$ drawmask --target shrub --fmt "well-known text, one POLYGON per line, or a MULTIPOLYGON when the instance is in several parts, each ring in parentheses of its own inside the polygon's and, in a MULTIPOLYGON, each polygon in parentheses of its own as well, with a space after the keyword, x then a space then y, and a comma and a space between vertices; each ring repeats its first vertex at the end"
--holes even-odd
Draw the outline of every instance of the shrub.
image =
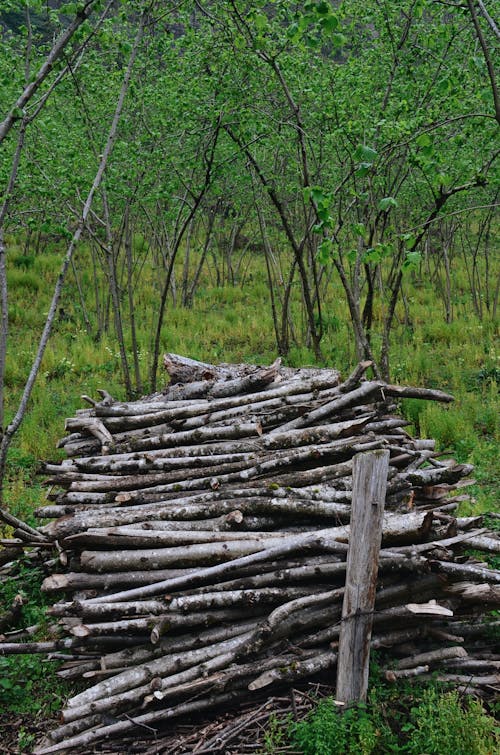
POLYGON ((298 748, 305 755, 345 755, 349 753, 356 755, 369 755, 376 752, 392 752, 397 745, 397 739, 376 708, 372 710, 361 704, 343 709, 336 708, 332 698, 324 698, 306 720, 293 725, 291 732, 292 746, 298 748))
POLYGON ((304 755, 385 755, 390 752, 410 755, 492 755, 500 750, 500 731, 494 718, 487 714, 481 703, 475 700, 463 701, 456 691, 447 692, 436 686, 428 686, 420 693, 414 688, 387 688, 382 685, 376 685, 370 690, 369 703, 349 706, 345 709, 336 707, 331 697, 323 699, 304 721, 292 724, 289 728, 289 736, 292 747, 304 755), (395 692, 399 696, 397 705, 394 696, 395 692))
POLYGON ((422 700, 418 706, 412 709, 410 722, 402 728, 410 736, 405 751, 411 755, 420 755, 424 752, 428 755, 492 755, 500 750, 500 732, 493 718, 487 714, 479 701, 471 700, 463 707, 457 691, 442 693, 433 686, 424 691, 422 700))

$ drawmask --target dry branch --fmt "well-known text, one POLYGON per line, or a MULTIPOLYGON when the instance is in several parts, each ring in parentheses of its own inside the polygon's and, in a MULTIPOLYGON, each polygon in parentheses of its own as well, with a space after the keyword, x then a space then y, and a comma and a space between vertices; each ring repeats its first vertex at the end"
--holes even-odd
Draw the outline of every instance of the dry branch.
POLYGON ((412 439, 404 429, 407 422, 395 413, 395 400, 407 397, 448 402, 452 397, 435 390, 396 386, 363 378, 370 362, 362 362, 343 383, 335 370, 286 370, 277 361, 267 369, 241 365, 208 365, 169 354, 166 361, 174 379, 163 393, 135 402, 118 402, 106 393, 67 421, 69 435, 59 443, 68 456, 63 462, 46 464, 43 471, 52 487, 39 518, 55 519, 39 529, 21 527, 13 552, 33 541, 53 549, 42 589, 64 594, 49 611, 58 621, 60 636, 48 643, 12 641, 0 643, 0 653, 38 652, 65 657, 61 677, 85 679, 91 686, 68 702, 62 725, 51 734, 52 744, 38 748, 41 753, 92 747, 95 742, 221 705, 237 704, 261 688, 273 690, 307 676, 316 677, 336 664, 345 578, 355 454, 378 448, 390 457, 371 646, 385 649, 389 678, 429 674, 429 669, 462 682, 468 672, 475 674, 473 687, 489 690, 499 666, 485 634, 484 612, 499 604, 499 571, 463 558, 463 548, 478 548, 486 555, 500 551, 500 539, 475 519, 457 519, 449 514, 472 467, 437 457, 433 440, 412 439))

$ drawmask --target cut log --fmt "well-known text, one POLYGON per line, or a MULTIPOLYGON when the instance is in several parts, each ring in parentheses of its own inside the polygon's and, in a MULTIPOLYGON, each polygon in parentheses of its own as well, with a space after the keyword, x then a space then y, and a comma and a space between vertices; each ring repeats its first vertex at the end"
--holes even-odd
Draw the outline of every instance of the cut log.
MULTIPOLYGON (((335 667, 340 631, 348 548, 357 551, 368 537, 350 532, 351 500, 357 495, 353 477, 353 456, 372 451, 389 457, 383 529, 371 640, 362 646, 380 648, 389 674, 423 678, 432 671, 461 678, 469 672, 491 682, 498 661, 485 630, 487 612, 497 605, 498 570, 465 560, 463 550, 474 546, 486 554, 498 552, 499 538, 477 519, 449 516, 462 497, 456 493, 473 467, 438 457, 433 440, 411 439, 394 403, 405 396, 447 402, 451 397, 438 391, 395 386, 363 378, 371 363, 361 362, 342 383, 334 370, 283 369, 278 361, 269 367, 200 364, 175 355, 166 358, 174 379, 162 393, 133 402, 119 402, 102 390, 102 401, 86 398, 89 406, 68 420, 68 436, 59 443, 67 457, 63 462, 46 464, 43 473, 50 478, 49 504, 38 511, 40 518, 56 518, 38 530, 19 525, 13 552, 35 542, 47 575, 42 589, 64 595, 51 608, 59 636, 49 643, 34 643, 30 632, 8 636, 4 652, 44 652, 63 661, 60 678, 84 680, 90 687, 70 701, 64 713, 65 722, 52 733, 52 744, 38 748, 43 752, 93 748, 93 743, 218 705, 238 704, 259 691, 271 691, 335 667)), ((478 681, 473 690, 486 693, 492 686, 478 681)), ((112 742, 111 749, 127 751, 129 743, 112 742)), ((364 582, 368 571, 364 569, 356 582, 364 582)))

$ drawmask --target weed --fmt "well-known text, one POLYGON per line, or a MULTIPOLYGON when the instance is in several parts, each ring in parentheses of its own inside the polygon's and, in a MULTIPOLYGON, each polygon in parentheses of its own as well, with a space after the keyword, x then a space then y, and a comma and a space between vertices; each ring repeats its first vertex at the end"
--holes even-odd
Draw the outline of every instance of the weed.
POLYGON ((270 715, 264 737, 263 750, 257 755, 272 755, 275 751, 276 748, 286 745, 288 740, 288 730, 293 724, 291 714, 289 714, 283 718, 279 718, 275 713, 270 715))
POLYGON ((479 701, 471 700, 465 705, 455 690, 442 694, 437 688, 431 687, 425 690, 419 704, 411 710, 411 719, 403 728, 409 739, 405 751, 410 755, 419 755, 424 752, 429 755, 491 755, 500 748, 500 731, 492 717, 488 716, 479 701))
POLYGON ((345 755, 349 753, 360 755, 369 755, 376 752, 397 752, 397 739, 377 709, 371 709, 363 704, 350 706, 345 709, 336 707, 333 699, 328 697, 322 700, 306 720, 293 725, 290 732, 292 745, 298 748, 305 755, 345 755))
MULTIPOLYGON (((481 703, 475 700, 463 701, 456 691, 446 691, 434 684, 425 688, 400 685, 388 686, 376 680, 370 690, 368 703, 352 705, 344 709, 337 707, 331 697, 322 699, 305 720, 289 725, 288 734, 290 745, 304 755, 385 755, 390 752, 411 755, 492 755, 500 744, 500 730, 494 718, 486 712, 481 703)), ((276 741, 270 734, 269 743, 282 745, 281 730, 276 741)))
MULTIPOLYGON (((43 655, 14 655, 0 656, 0 698, 3 709, 21 714, 43 712, 47 715, 60 709, 63 696, 67 694, 69 687, 56 677, 56 667, 53 661, 47 661, 43 655)), ((0 584, 0 605, 9 606, 19 593, 23 598, 23 608, 14 628, 22 628, 27 626, 36 627, 36 632, 30 636, 30 640, 42 640, 46 638, 48 630, 47 618, 45 613, 46 603, 45 597, 40 588, 44 575, 41 569, 35 566, 28 560, 20 560, 17 564, 17 571, 15 575, 5 579, 0 584)), ((21 743, 24 748, 28 748, 30 734, 26 734, 19 746, 22 753, 21 743)))
POLYGON ((29 713, 33 714, 43 711, 45 715, 57 712, 61 707, 64 697, 68 694, 69 688, 65 683, 56 676, 56 667, 53 661, 46 661, 43 656, 15 655, 0 658, 0 698, 2 709, 14 713, 24 714, 29 713))

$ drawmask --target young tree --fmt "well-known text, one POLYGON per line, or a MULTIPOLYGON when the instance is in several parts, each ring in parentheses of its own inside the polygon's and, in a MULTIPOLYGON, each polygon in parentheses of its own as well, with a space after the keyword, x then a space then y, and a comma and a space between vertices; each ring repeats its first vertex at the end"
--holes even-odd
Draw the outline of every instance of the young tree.
MULTIPOLYGON (((86 224, 95 195, 101 185, 108 161, 116 138, 118 126, 137 53, 143 35, 144 23, 149 9, 146 5, 139 22, 138 28, 116 104, 113 117, 95 175, 82 208, 79 220, 69 243, 54 290, 50 307, 32 366, 26 381, 18 407, 13 418, 6 427, 2 428, 2 434, 0 444, 0 503, 3 488, 8 450, 14 436, 22 423, 52 329, 67 272, 76 248, 86 224)), ((8 323, 6 270, 4 258, 6 248, 0 247, 0 289, 2 293, 2 338, 0 344, 3 349, 0 362, 4 365, 7 346, 7 331, 8 323)), ((14 156, 8 188, 9 196, 16 180, 20 154, 23 144, 27 122, 23 120, 14 156)), ((13 520, 12 515, 0 508, 0 516, 10 524, 13 520)), ((7 210, 7 200, 5 198, 1 217, 3 221, 7 210)), ((67 44, 72 36, 64 35, 67 44)), ((52 50, 48 57, 53 60, 52 50)), ((3 380, 1 388, 3 401, 3 380)))

